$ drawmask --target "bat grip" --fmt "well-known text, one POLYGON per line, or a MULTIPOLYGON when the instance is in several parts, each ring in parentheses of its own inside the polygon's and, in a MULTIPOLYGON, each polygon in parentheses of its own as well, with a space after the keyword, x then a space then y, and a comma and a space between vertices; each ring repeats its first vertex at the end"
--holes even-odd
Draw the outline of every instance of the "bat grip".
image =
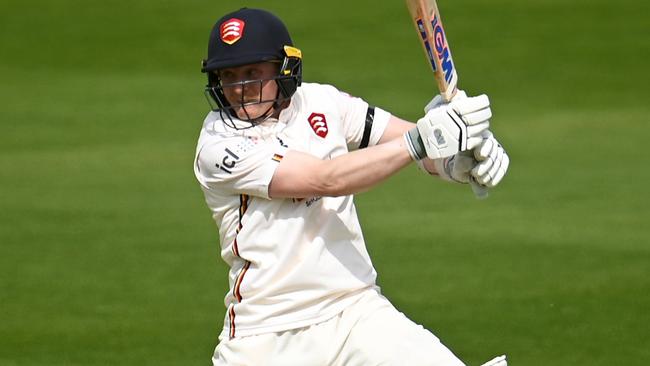
POLYGON ((470 179, 470 185, 477 199, 482 200, 488 198, 489 194, 488 192, 488 188, 479 184, 475 179, 476 178, 472 177, 470 179))

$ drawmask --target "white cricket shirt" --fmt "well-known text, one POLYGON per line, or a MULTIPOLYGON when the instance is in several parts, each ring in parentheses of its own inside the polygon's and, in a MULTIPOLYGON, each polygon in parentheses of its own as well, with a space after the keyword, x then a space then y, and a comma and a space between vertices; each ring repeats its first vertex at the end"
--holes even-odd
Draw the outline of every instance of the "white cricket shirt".
POLYGON ((287 330, 311 325, 333 317, 355 301, 364 289, 375 286, 376 274, 366 249, 352 197, 311 197, 303 199, 269 199, 268 186, 276 169, 288 149, 304 152, 322 159, 330 159, 356 149, 364 142, 369 146, 376 145, 383 133, 391 114, 375 107, 372 123, 366 122, 370 106, 360 98, 352 97, 328 85, 303 83, 294 95, 288 108, 282 111, 278 119, 244 130, 235 130, 223 124, 219 113, 211 112, 205 119, 196 150, 195 174, 202 187, 207 204, 219 229, 222 259, 230 266, 229 277, 230 289, 224 299, 227 309, 222 336, 235 337, 287 330))

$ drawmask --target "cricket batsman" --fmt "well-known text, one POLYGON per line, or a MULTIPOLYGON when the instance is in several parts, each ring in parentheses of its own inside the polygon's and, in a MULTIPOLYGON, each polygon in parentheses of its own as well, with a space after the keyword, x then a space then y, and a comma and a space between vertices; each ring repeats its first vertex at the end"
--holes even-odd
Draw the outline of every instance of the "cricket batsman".
MULTIPOLYGON (((489 130, 491 111, 488 96, 467 97, 462 91, 448 104, 438 96, 427 105, 426 114, 414 124, 328 85, 302 82, 302 56, 281 20, 265 10, 243 8, 221 17, 212 29, 202 70, 207 76, 206 94, 212 108, 204 120, 197 146, 194 170, 219 231, 221 255, 229 267, 229 290, 225 297, 226 313, 224 324, 212 361, 215 366, 228 365, 338 365, 342 366, 393 365, 465 365, 433 333, 408 319, 384 297, 376 283, 376 273, 368 253, 353 201, 353 194, 369 190, 414 161, 425 173, 451 182, 468 183, 471 178, 486 187, 495 187, 508 169, 508 156, 489 130)), ((504 355, 485 365, 506 366, 504 355)), ((409 243, 395 243, 396 250, 409 243)))

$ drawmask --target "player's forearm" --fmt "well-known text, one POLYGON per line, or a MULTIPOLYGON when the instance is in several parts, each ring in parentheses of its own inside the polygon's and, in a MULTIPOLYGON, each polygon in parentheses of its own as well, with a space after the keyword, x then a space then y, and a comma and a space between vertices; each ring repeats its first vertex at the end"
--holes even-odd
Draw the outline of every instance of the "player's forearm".
POLYGON ((398 138, 385 143, 349 153, 324 162, 323 181, 329 182, 328 193, 334 196, 353 194, 365 191, 383 181, 407 165, 412 161, 407 149, 403 138, 398 138))
POLYGON ((405 145, 405 140, 402 138, 382 144, 359 150, 336 157, 330 160, 320 160, 309 154, 293 150, 287 153, 276 170, 269 185, 269 196, 275 198, 301 198, 319 196, 342 196, 362 192, 384 180, 411 162, 411 157, 405 145))

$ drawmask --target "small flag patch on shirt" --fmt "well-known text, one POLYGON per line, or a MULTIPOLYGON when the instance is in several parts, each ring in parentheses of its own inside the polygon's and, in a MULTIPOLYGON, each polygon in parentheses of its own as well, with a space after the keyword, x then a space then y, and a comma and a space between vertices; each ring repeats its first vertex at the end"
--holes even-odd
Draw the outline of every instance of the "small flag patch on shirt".
POLYGON ((279 154, 274 154, 274 156, 272 158, 273 161, 280 162, 283 158, 283 156, 279 154))

